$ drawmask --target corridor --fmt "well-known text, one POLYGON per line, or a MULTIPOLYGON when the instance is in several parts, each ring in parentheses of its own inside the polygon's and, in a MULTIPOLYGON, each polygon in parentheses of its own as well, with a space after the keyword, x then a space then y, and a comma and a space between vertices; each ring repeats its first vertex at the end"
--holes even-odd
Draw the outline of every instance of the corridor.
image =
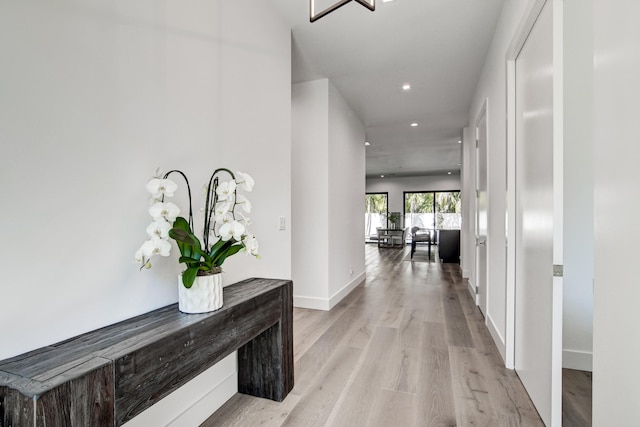
POLYGON ((330 312, 294 308, 295 388, 282 404, 237 394, 205 422, 204 426, 518 426, 538 426, 543 425, 516 374, 506 369, 484 324, 482 315, 471 300, 457 264, 443 264, 432 262, 406 261, 407 249, 378 249, 376 245, 366 245, 366 280, 330 312))

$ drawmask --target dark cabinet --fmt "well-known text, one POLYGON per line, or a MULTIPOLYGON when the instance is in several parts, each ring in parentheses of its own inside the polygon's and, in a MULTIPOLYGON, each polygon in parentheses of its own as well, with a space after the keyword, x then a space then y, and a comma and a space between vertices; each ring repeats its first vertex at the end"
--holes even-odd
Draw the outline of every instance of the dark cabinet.
POLYGON ((460 230, 439 230, 438 247, 439 258, 445 263, 460 263, 460 230))

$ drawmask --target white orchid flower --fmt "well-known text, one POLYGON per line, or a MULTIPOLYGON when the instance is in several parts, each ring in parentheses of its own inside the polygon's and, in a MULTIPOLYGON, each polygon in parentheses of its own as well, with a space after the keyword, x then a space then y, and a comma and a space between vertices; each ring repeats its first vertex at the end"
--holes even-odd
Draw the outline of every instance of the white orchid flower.
POLYGON ((237 184, 242 184, 243 189, 248 192, 251 192, 253 187, 255 183, 254 179, 248 174, 237 171, 236 174, 236 180, 237 184))
POLYGON ((134 257, 136 263, 141 264, 141 269, 144 268, 149 269, 153 266, 152 265, 149 258, 146 258, 143 254, 142 247, 137 251, 136 252, 134 257))
POLYGON ((214 213, 216 216, 221 215, 223 215, 229 212, 233 209, 233 200, 228 200, 218 201, 215 206, 214 213))
POLYGON ((149 204, 149 206, 151 206, 156 203, 162 201, 162 198, 157 198, 150 195, 148 200, 149 204))
POLYGON ((235 220, 232 213, 230 212, 228 212, 216 218, 216 222, 222 224, 224 224, 232 222, 235 220))
POLYGON ((172 228, 172 224, 163 218, 161 218, 156 220, 148 226, 146 230, 148 235, 151 237, 157 236, 163 239, 168 239, 168 231, 172 228))
POLYGON ((144 242, 141 248, 142 254, 144 257, 149 258, 155 255, 159 255, 165 257, 170 255, 171 246, 170 242, 164 239, 155 236, 145 242, 144 242))
POLYGON ((251 223, 252 223, 250 218, 245 216, 240 212, 237 212, 236 214, 240 219, 238 220, 246 226, 251 225, 251 223))
POLYGON ((236 189, 236 182, 233 180, 229 180, 231 181, 223 182, 216 187, 216 192, 218 196, 218 200, 223 201, 231 198, 231 196, 235 193, 236 189))
POLYGON ((157 199, 163 196, 172 197, 177 189, 177 184, 170 179, 166 179, 152 178, 146 185, 146 190, 153 195, 151 196, 157 199))
POLYGON ((134 258, 136 263, 141 264, 143 263, 144 259, 142 248, 139 248, 135 253, 134 258))
POLYGON ((155 221, 163 218, 172 224, 176 219, 176 217, 180 214, 180 210, 176 204, 169 202, 166 203, 162 202, 155 202, 149 209, 149 213, 155 221))
POLYGON ((156 178, 161 179, 164 174, 163 175, 163 171, 161 167, 159 167, 155 169, 153 176, 153 178, 156 178))
POLYGON ((233 220, 234 221, 224 223, 220 228, 219 232, 220 236, 223 241, 229 241, 232 237, 236 240, 240 241, 244 232, 245 232, 245 227, 240 222, 233 220))
POLYGON ((236 203, 237 205, 241 205, 242 209, 247 213, 250 213, 251 211, 252 206, 250 202, 244 195, 238 194, 236 197, 236 203))
POLYGON ((258 256, 259 254, 259 245, 257 240, 254 235, 246 235, 243 240, 243 244, 247 253, 248 253, 254 256, 258 256))

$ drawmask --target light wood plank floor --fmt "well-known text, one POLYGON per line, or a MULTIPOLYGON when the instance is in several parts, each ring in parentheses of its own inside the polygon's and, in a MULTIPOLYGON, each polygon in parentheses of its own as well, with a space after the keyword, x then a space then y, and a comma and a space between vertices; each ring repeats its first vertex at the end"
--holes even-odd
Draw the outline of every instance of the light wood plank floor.
POLYGON ((543 426, 540 419, 516 374, 506 369, 484 323, 483 317, 469 296, 458 265, 403 261, 409 249, 379 249, 374 245, 366 245, 367 280, 330 312, 294 309, 295 388, 282 403, 237 394, 205 422, 203 426, 512 426, 543 426))
POLYGON ((568 369, 563 369, 563 427, 587 427, 592 425, 592 373, 588 372, 568 369))

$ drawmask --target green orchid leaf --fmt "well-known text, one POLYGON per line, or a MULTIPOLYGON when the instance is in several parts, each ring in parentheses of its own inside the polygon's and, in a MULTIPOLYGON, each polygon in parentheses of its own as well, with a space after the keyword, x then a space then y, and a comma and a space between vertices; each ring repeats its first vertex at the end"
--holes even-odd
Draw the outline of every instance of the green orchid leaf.
POLYGON ((203 260, 202 262, 207 268, 209 271, 213 266, 213 258, 207 254, 203 252, 202 256, 203 260))
POLYGON ((181 217, 177 217, 173 224, 173 228, 177 228, 185 231, 191 233, 191 230, 188 222, 185 218, 181 217))
POLYGON ((191 246, 195 248, 199 248, 199 242, 197 238, 193 234, 188 231, 182 230, 184 229, 173 227, 169 232, 169 236, 175 240, 176 242, 191 246))
MULTIPOLYGON (((178 229, 191 234, 191 229, 188 222, 185 218, 181 217, 177 217, 173 224, 173 228, 178 229)), ((187 257, 191 257, 193 252, 192 245, 184 243, 174 238, 182 255, 187 257)))
POLYGON ((182 273, 182 281, 185 288, 191 288, 195 280, 199 267, 190 267, 182 273))
POLYGON ((190 245, 186 245, 183 243, 176 241, 178 247, 182 256, 190 258, 193 256, 193 247, 190 245))
POLYGON ((221 240, 216 243, 212 248, 209 255, 215 260, 231 247, 233 245, 239 242, 233 238, 229 239, 231 240, 225 241, 221 240))
POLYGON ((205 256, 206 252, 202 250, 202 246, 200 240, 193 234, 191 234, 191 236, 195 242, 192 246, 193 246, 194 253, 198 255, 198 259, 205 256))
POLYGON ((230 245, 229 241, 224 241, 221 239, 212 246, 210 252, 209 250, 209 255, 213 258, 220 249, 225 245, 230 245))
POLYGON ((188 266, 191 266, 200 264, 200 259, 196 259, 193 257, 181 256, 178 261, 180 263, 184 263, 188 266))
POLYGON ((221 266, 226 258, 233 255, 237 253, 243 248, 243 244, 238 244, 236 245, 231 246, 226 250, 222 252, 221 252, 217 259, 215 259, 215 265, 220 266, 221 266))

